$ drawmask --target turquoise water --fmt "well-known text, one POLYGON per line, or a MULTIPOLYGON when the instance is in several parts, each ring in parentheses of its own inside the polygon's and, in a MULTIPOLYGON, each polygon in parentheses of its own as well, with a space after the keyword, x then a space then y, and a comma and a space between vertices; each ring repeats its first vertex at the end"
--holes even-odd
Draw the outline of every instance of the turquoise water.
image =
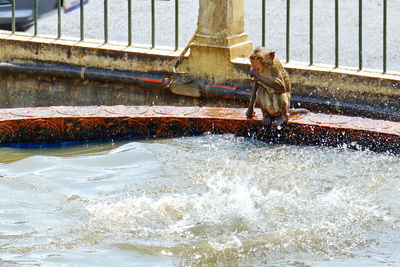
POLYGON ((64 148, 30 149, 0 148, 0 266, 220 266, 394 266, 400 264, 400 158, 389 155, 335 148, 302 147, 282 145, 271 145, 230 135, 207 135, 198 137, 127 142, 87 144, 64 148))

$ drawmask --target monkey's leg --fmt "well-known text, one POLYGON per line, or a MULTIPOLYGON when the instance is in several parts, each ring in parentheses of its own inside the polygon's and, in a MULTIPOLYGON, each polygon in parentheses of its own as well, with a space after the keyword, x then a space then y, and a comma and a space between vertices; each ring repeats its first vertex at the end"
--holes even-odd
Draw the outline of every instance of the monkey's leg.
POLYGON ((278 128, 279 127, 286 123, 287 123, 288 120, 288 116, 287 116, 281 115, 283 116, 275 117, 272 123, 272 125, 274 128, 278 128))
POLYGON ((282 94, 273 94, 273 103, 275 111, 275 118, 273 122, 272 121, 272 126, 277 127, 281 126, 288 121, 289 100, 290 94, 289 96, 287 92, 282 94))
POLYGON ((272 118, 270 114, 269 114, 267 110, 262 108, 263 120, 264 128, 267 130, 271 128, 272 122, 272 118))
POLYGON ((257 101, 259 106, 260 106, 263 116, 263 118, 264 128, 267 130, 271 128, 272 122, 271 114, 275 113, 274 112, 273 103, 273 98, 272 94, 267 91, 265 87, 260 86, 259 89, 257 97, 257 101))

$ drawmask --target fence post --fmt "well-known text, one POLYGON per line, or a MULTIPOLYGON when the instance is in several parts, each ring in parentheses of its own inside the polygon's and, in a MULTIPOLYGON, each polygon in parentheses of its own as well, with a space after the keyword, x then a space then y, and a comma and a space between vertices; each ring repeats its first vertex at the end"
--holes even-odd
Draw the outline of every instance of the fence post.
POLYGON ((339 0, 335 0, 335 68, 338 68, 339 66, 339 0))
POLYGON ((310 4, 309 9, 310 7, 309 16, 309 62, 310 66, 312 66, 314 63, 313 57, 314 55, 314 4, 313 0, 310 0, 310 4))
POLYGON ((57 38, 60 39, 61 37, 61 14, 62 0, 58 0, 57 9, 57 38))
POLYGON ((11 26, 13 35, 16 31, 16 24, 15 11, 15 7, 16 3, 15 0, 12 0, 12 28, 11 26))
POLYGON ((108 42, 108 0, 104 0, 104 43, 107 44, 108 42))
POLYGON ((155 48, 155 28, 156 30, 155 23, 155 0, 151 0, 151 45, 152 43, 151 48, 155 48))
POLYGON ((132 1, 130 0, 128 0, 128 46, 131 46, 132 44, 132 1))
POLYGON ((386 73, 387 69, 387 0, 384 0, 383 3, 383 73, 386 73))
POLYGON ((262 0, 262 46, 264 47, 266 43, 266 24, 265 26, 266 20, 266 0, 262 0))
POLYGON ((290 0, 287 0, 286 13, 286 63, 289 63, 290 59, 290 17, 290 10, 291 12, 290 3, 291 3, 290 0))
POLYGON ((364 0, 359 0, 359 27, 358 25, 359 31, 359 37, 358 35, 359 41, 359 53, 358 51, 359 59, 359 66, 358 70, 361 71, 363 67, 363 54, 362 56, 363 48, 363 30, 362 32, 363 26, 363 8, 362 1, 364 0))
POLYGON ((82 0, 80 0, 80 38, 82 42, 84 39, 84 1, 82 0))
POLYGON ((175 51, 178 50, 179 46, 179 0, 175 0, 175 51))
POLYGON ((34 5, 34 36, 37 36, 38 32, 38 21, 39 1, 37 0, 35 0, 34 5))

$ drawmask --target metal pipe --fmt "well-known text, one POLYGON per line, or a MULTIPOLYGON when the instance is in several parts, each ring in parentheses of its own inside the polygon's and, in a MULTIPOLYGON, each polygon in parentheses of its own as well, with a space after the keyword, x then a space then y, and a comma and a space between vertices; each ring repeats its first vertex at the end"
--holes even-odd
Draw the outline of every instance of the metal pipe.
POLYGON ((384 0, 383 3, 383 73, 386 73, 387 69, 387 0, 384 0))
POLYGON ((362 23, 363 25, 363 19, 362 21, 363 13, 363 1, 361 0, 359 0, 359 67, 359 71, 361 71, 363 67, 363 52, 362 54, 363 47, 362 49, 363 43, 362 38, 363 28, 362 23))
POLYGON ((61 38, 61 10, 62 0, 58 0, 57 13, 58 13, 57 20, 57 26, 58 24, 57 31, 57 37, 58 39, 61 38))
POLYGON ((179 0, 175 0, 175 51, 177 51, 179 47, 179 0))
POLYGON ((108 43, 108 0, 104 0, 104 42, 105 44, 108 43))
POLYGON ((132 44, 132 1, 130 0, 128 0, 128 46, 131 46, 132 44))
POLYGON ((151 42, 152 46, 150 47, 154 48, 155 46, 155 0, 151 0, 151 36, 152 34, 151 42))
POLYGON ((310 20, 309 25, 309 45, 310 45, 309 49, 310 65, 313 65, 313 40, 314 42, 313 33, 313 28, 314 20, 313 16, 314 8, 313 0, 310 0, 310 7, 309 16, 310 20))
POLYGON ((38 30, 38 7, 39 3, 38 1, 40 0, 35 0, 34 5, 34 36, 37 36, 38 30))
POLYGON ((80 38, 82 42, 84 39, 84 0, 80 0, 80 38))
POLYGON ((12 0, 12 33, 14 34, 16 30, 16 25, 15 10, 15 0, 12 0))
POLYGON ((262 0, 262 46, 265 47, 266 43, 266 32, 265 34, 266 30, 266 0, 262 0))
POLYGON ((338 68, 339 66, 339 0, 335 0, 335 68, 338 68))
POLYGON ((290 0, 287 0, 287 10, 286 21, 287 19, 286 26, 286 62, 287 64, 290 60, 290 0))

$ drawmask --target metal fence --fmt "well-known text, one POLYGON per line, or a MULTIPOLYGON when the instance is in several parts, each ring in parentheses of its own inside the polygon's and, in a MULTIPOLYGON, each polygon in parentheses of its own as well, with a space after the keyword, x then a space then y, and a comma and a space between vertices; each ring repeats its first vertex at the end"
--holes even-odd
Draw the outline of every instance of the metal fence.
MULTIPOLYGON (((358 70, 363 70, 363 0, 358 0, 358 70)), ((383 73, 386 73, 387 69, 387 20, 388 18, 387 13, 388 5, 387 0, 383 0, 382 6, 383 20, 382 27, 383 31, 382 40, 382 55, 383 60, 382 64, 383 68, 383 73)), ((314 65, 314 23, 314 0, 309 0, 309 64, 314 65)), ((340 37, 339 24, 339 14, 340 10, 339 5, 339 0, 335 0, 335 22, 334 26, 335 38, 335 67, 338 68, 340 59, 339 54, 340 49, 339 42, 340 37)), ((286 62, 290 62, 290 40, 291 6, 291 0, 286 0, 286 62)), ((262 0, 262 44, 264 47, 266 38, 265 34, 266 30, 266 4, 267 0, 262 0)))
MULTIPOLYGON (((130 47, 133 43, 132 39, 132 13, 133 9, 132 0, 125 0, 126 2, 127 22, 127 42, 130 47)), ((102 0, 104 7, 104 12, 103 16, 104 20, 103 26, 104 36, 104 44, 109 42, 109 0, 102 0)), ((156 44, 156 32, 155 27, 156 23, 156 0, 149 0, 151 3, 151 47, 154 48, 156 44)), ((79 0, 79 4, 80 16, 79 20, 80 38, 81 41, 85 40, 85 0, 79 0)), ((174 14, 175 30, 174 34, 175 38, 175 50, 178 50, 179 46, 179 0, 174 0, 175 7, 174 8, 175 12, 174 14)), ((57 0, 57 38, 62 38, 62 20, 63 0, 57 0)), ((39 11, 40 0, 34 0, 34 9, 33 36, 38 36, 39 14, 38 9, 39 11)), ((11 30, 13 34, 16 32, 16 0, 11 0, 11 10, 12 14, 11 25, 11 30)), ((123 6, 120 10, 124 10, 123 6)))
MULTIPOLYGON (((250 39, 261 40, 261 44, 265 47, 267 40, 282 50, 282 44, 277 41, 283 39, 279 32, 285 32, 285 50, 280 54, 285 54, 287 64, 292 61, 292 50, 302 47, 301 55, 308 54, 308 65, 316 65, 315 54, 316 44, 315 40, 317 35, 314 30, 320 25, 315 20, 315 16, 320 13, 321 7, 315 7, 322 2, 333 3, 328 0, 323 1, 305 0, 294 1, 288 0, 245 0, 246 9, 245 22, 251 20, 246 27, 246 31, 251 32, 250 39), (293 26, 298 27, 299 23, 302 25, 301 35, 303 39, 293 45, 292 39, 294 34, 298 34, 293 26), (278 34, 271 32, 271 28, 279 28, 278 34), (273 23, 280 20, 285 15, 285 21, 281 23, 273 23), (299 16, 304 20, 300 22, 296 21, 299 16), (308 40, 305 39, 305 32, 308 32, 308 40), (292 14, 297 11, 297 15, 292 14)), ((330 63, 336 68, 340 67, 342 47, 341 42, 341 28, 346 27, 341 22, 341 12, 347 11, 349 5, 356 6, 358 12, 352 12, 349 16, 357 21, 357 42, 345 43, 353 49, 357 47, 357 53, 349 53, 347 57, 357 58, 357 63, 350 66, 364 71, 364 59, 369 52, 374 55, 373 62, 376 67, 378 61, 375 50, 377 46, 381 46, 381 66, 380 71, 384 73, 388 72, 388 57, 394 61, 394 70, 400 71, 400 58, 397 54, 398 47, 392 47, 392 53, 388 53, 388 11, 389 5, 388 1, 392 4, 391 8, 396 12, 400 11, 400 0, 354 0, 350 3, 343 0, 334 0, 334 5, 327 11, 323 11, 329 16, 333 8, 334 24, 326 26, 326 31, 334 32, 334 51, 325 51, 325 55, 334 53, 334 63, 324 58, 321 63, 330 63), (381 33, 381 39, 374 42, 373 49, 367 49, 363 47, 365 40, 370 41, 370 36, 364 36, 364 29, 366 25, 378 25, 372 27, 378 28, 381 33), (375 18, 368 18, 367 22, 364 21, 366 15, 362 12, 371 5, 379 6, 381 14, 375 18), (345 9, 341 7, 342 3, 347 5, 345 9)), ((168 20, 173 21, 173 27, 166 27, 162 33, 174 37, 173 49, 177 50, 185 45, 181 40, 187 41, 192 33, 184 32, 188 25, 180 26, 180 19, 190 13, 197 13, 197 0, 163 0, 169 4, 163 4, 164 11, 157 6, 162 1, 150 0, 119 0, 119 9, 118 14, 125 17, 126 39, 121 41, 125 41, 128 46, 135 45, 133 33, 133 21, 139 24, 138 28, 143 31, 146 27, 150 28, 151 37, 149 41, 152 49, 157 45, 156 30, 158 12, 167 13, 168 20), (132 14, 139 5, 144 5, 144 1, 150 5, 150 16, 145 17, 132 14), (184 2, 186 6, 184 10, 180 10, 180 2, 184 2), (186 33, 182 39, 182 32, 186 33)), ((110 7, 111 1, 105 0, 91 0, 88 6, 103 4, 103 14, 95 14, 103 17, 103 37, 97 36, 96 39, 103 39, 105 44, 110 42, 110 7)), ((79 15, 79 34, 82 41, 86 39, 85 10, 84 0, 79 0, 80 4, 79 15)), ((62 11, 62 0, 58 0, 57 11, 57 38, 63 37, 62 19, 64 15, 62 11)), ((33 35, 37 37, 39 28, 38 11, 40 1, 35 0, 35 10, 33 35)), ((12 0, 12 32, 15 33, 15 0, 12 0)), ((397 13, 395 25, 400 27, 400 13, 397 13)), ((400 31, 392 33, 396 38, 400 35, 400 31)), ((191 26, 195 25, 196 21, 192 19, 191 26)), ((397 38, 393 43, 397 43, 397 38)), ((113 0, 113 4, 117 2, 113 0)))

